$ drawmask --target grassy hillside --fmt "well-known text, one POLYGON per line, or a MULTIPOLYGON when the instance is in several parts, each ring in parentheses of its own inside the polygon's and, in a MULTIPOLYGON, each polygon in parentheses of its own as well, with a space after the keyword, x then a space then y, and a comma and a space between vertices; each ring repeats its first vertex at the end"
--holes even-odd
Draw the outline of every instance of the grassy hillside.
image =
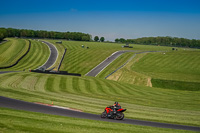
POLYGON ((163 54, 165 53, 150 53, 146 55, 137 62, 136 63, 132 65, 132 71, 133 71, 144 74, 151 77, 152 79, 152 85, 155 87, 185 90, 200 90, 200 80, 199 82, 200 76, 200 68, 199 70, 200 62, 199 58, 200 56, 200 52, 198 51, 181 51, 177 52, 170 52, 163 54))
MULTIPOLYGON (((25 72, 0 74, 0 92, 1 96, 5 96, 31 102, 39 102, 49 104, 53 103, 55 105, 73 108, 96 114, 100 114, 106 106, 111 105, 117 100, 123 107, 128 109, 125 113, 125 117, 129 118, 163 122, 189 125, 200 126, 200 92, 196 89, 199 84, 199 54, 198 50, 185 49, 181 48, 177 51, 172 52, 170 47, 151 46, 139 45, 131 45, 134 47, 130 50, 145 51, 167 51, 169 52, 149 53, 136 55, 128 64, 108 78, 109 80, 103 78, 122 65, 135 54, 133 53, 126 53, 122 55, 111 64, 95 78, 87 76, 77 77, 71 76, 44 74, 25 72), (187 89, 178 89, 183 86, 187 89), (152 87, 145 87, 147 86, 154 86, 152 87), (191 88, 191 82, 193 86, 191 88)), ((65 48, 68 49, 61 67, 61 70, 67 71, 71 73, 80 73, 84 75, 114 52, 120 50, 126 50, 128 49, 120 47, 124 44, 109 43, 87 42, 63 41, 63 44, 56 44, 56 40, 47 40, 56 46, 59 52, 59 56, 57 61, 54 66, 57 67, 59 63, 65 48), (82 48, 82 44, 90 49, 82 48)), ((45 63, 49 56, 49 48, 44 44, 37 41, 31 40, 32 44, 30 52, 14 67, 5 70, 14 70, 33 69, 37 68, 45 63)), ((0 128, 4 127, 5 131, 13 131, 15 125, 17 125, 19 131, 26 131, 28 127, 33 127, 30 125, 36 125, 40 127, 36 122, 43 121, 39 114, 35 113, 34 117, 28 115, 24 111, 25 118, 17 117, 21 112, 7 110, 1 108, 1 112, 10 112, 11 115, 0 114, 2 119, 6 120, 0 124, 0 128), (31 122, 22 126, 16 123, 26 121, 28 117, 31 122), (11 126, 7 126, 10 118, 17 122, 11 126), (38 116, 40 119, 32 119, 38 116)), ((45 126, 44 132, 54 130, 58 121, 52 121, 54 116, 50 115, 46 118, 51 119, 50 123, 54 126, 49 127, 42 122, 38 124, 45 126)), ((86 122, 86 125, 80 127, 84 132, 88 120, 80 120, 76 119, 74 123, 81 123, 86 122)), ((98 121, 93 124, 97 129, 92 128, 91 131, 103 131, 99 128, 98 121)), ((138 131, 137 126, 127 126, 127 132, 135 130, 138 131)), ((145 132, 157 132, 157 129, 143 127, 145 132)), ((72 123, 70 129, 78 126, 72 123)), ((169 129, 158 129, 160 132, 169 129)), ((65 118, 71 121, 75 118, 65 118)), ((65 121, 60 117, 59 121, 65 121)), ((62 131, 62 129, 54 131, 62 131)), ((109 131, 116 131, 111 129, 109 131)))
POLYGON ((16 63, 16 62, 19 58, 25 54, 28 49, 29 44, 27 40, 21 39, 17 39, 11 38, 13 39, 8 39, 8 42, 6 42, 0 45, 0 67, 3 67, 11 65, 15 63, 16 63))
POLYGON ((190 51, 182 50, 180 51, 170 52, 150 53, 140 54, 135 56, 132 61, 131 61, 124 67, 109 77, 108 78, 108 79, 128 83, 141 85, 145 85, 149 86, 148 83, 152 78, 152 84, 154 87, 165 88, 175 89, 188 90, 200 90, 199 86, 200 72, 199 65, 200 67, 200 63, 199 56, 200 58, 200 53, 198 50, 190 51))
POLYGON ((152 86, 151 81, 151 77, 146 75, 135 72, 132 70, 131 69, 131 65, 140 59, 144 54, 135 55, 135 53, 126 53, 122 55, 112 63, 100 73, 98 77, 103 78, 108 77, 105 79, 117 81, 125 83, 138 85, 147 86, 152 86), (123 65, 124 65, 122 68, 120 67, 123 65), (124 64, 125 62, 127 64, 125 65, 124 64))
POLYGON ((5 133, 16 132, 34 132, 39 133, 54 132, 58 132, 83 133, 98 133, 102 132, 117 133, 122 133, 120 132, 127 133, 133 132, 152 133, 159 132, 166 133, 170 132, 177 133, 192 133, 192 131, 188 131, 178 130, 168 129, 149 127, 140 126, 125 124, 107 122, 91 120, 74 118, 59 116, 37 113, 22 111, 0 108, 0 115, 1 119, 0 124, 0 131, 5 133))
MULTIPOLYGON (((130 45, 134 47, 130 49, 128 48, 123 48, 121 47, 125 44, 111 43, 89 42, 69 41, 63 41, 63 43, 61 44, 56 44, 57 40, 46 40, 54 44, 60 52, 62 54, 60 55, 61 57, 63 53, 65 48, 67 48, 67 52, 65 56, 64 60, 61 66, 61 70, 70 72, 71 73, 79 73, 83 75, 84 75, 100 63, 113 53, 119 50, 129 50, 146 51, 151 50, 162 51, 171 50, 171 48, 169 47, 150 46, 140 45, 130 45), (83 48, 80 46, 84 45, 85 47, 83 48), (89 47, 89 49, 86 49, 86 47, 89 47)), ((128 58, 124 60, 124 61, 128 59, 128 58)))
POLYGON ((156 78, 172 80, 191 81, 198 82, 200 78, 200 68, 199 70, 200 62, 199 58, 200 56, 200 51, 181 51, 177 52, 168 52, 164 54, 165 53, 151 53, 147 54, 132 66, 132 70, 138 72, 148 75, 154 78, 156 78))
POLYGON ((7 71, 10 70, 19 70, 21 71, 25 69, 28 71, 30 69, 34 69, 38 68, 38 67, 43 65, 47 60, 49 56, 50 52, 48 47, 47 45, 42 43, 42 42, 31 40, 31 47, 29 52, 17 65, 7 69, 3 69, 7 71))
POLYGON ((111 81, 102 79, 85 77, 79 77, 55 75, 49 75, 34 73, 25 73, 12 73, 4 74, 0 75, 0 91, 1 95, 14 98, 32 102, 39 102, 51 104, 52 102, 56 105, 74 108, 93 113, 99 114, 104 110, 105 106, 112 105, 114 101, 119 101, 123 107, 128 109, 125 115, 129 118, 149 120, 154 121, 158 121, 172 123, 176 123, 190 125, 199 125, 200 121, 200 109, 199 104, 200 100, 199 96, 200 92, 181 91, 175 90, 166 90, 162 89, 145 87, 127 84, 123 84, 119 82, 111 81))

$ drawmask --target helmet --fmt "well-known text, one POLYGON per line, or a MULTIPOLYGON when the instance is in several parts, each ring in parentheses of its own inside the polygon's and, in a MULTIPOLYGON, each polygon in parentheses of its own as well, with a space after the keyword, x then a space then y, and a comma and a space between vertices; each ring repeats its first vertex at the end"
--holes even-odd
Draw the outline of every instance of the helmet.
POLYGON ((118 102, 113 103, 116 105, 118 105, 118 102))

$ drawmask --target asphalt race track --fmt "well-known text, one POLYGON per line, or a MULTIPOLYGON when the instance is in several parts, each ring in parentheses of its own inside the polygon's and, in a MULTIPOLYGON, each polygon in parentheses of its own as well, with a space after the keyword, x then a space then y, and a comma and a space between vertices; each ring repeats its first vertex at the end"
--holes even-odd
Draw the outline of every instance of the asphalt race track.
POLYGON ((19 71, 0 71, 0 74, 8 73, 15 72, 21 72, 19 71))
POLYGON ((111 56, 104 60, 104 61, 94 68, 89 72, 86 74, 86 76, 90 76, 97 77, 95 76, 99 73, 111 63, 117 58, 121 55, 126 52, 137 52, 132 50, 127 50, 125 51, 118 51, 112 54, 111 56))
MULTIPOLYGON (((13 109, 29 111, 34 112, 38 112, 48 114, 49 114, 72 117, 81 118, 95 120, 106 121, 110 122, 121 123, 137 125, 149 126, 163 128, 179 129, 183 130, 200 131, 200 127, 188 126, 171 124, 154 122, 149 121, 145 121, 130 119, 118 120, 108 119, 104 119, 100 118, 100 115, 91 114, 87 113, 70 110, 61 108, 44 105, 33 103, 22 101, 5 97, 1 96, 0 97, 0 107, 12 108, 13 109)), ((103 112, 103 109, 102 110, 103 112)))
POLYGON ((48 59, 45 64, 44 64, 37 69, 42 68, 43 68, 47 69, 53 65, 55 63, 58 56, 58 53, 56 47, 52 44, 48 42, 44 41, 41 41, 46 44, 47 44, 50 50, 50 55, 48 59))

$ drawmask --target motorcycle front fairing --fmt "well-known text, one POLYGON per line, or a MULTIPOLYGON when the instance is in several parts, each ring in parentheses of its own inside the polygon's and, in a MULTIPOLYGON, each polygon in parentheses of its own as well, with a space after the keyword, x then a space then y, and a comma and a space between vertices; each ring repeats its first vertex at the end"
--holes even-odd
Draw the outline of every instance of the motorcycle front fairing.
POLYGON ((119 109, 116 111, 121 112, 123 112, 127 110, 125 109, 119 109))

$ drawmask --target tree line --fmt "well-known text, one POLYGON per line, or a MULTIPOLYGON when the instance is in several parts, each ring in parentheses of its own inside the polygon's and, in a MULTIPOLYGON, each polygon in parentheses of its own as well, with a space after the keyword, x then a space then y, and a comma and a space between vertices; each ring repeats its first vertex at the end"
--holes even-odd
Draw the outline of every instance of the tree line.
POLYGON ((89 34, 78 32, 59 32, 53 31, 37 30, 32 30, 22 29, 6 28, 0 28, 0 41, 7 37, 19 37, 36 38, 42 38, 59 39, 63 39, 79 41, 90 41, 92 40, 92 36, 89 34))
POLYGON ((117 39, 119 38, 115 39, 115 42, 120 43, 131 43, 136 44, 153 45, 169 46, 180 47, 187 47, 196 48, 200 48, 200 40, 192 39, 181 38, 173 37, 165 36, 167 37, 145 37, 134 39, 127 39, 127 40, 123 38, 117 39))
MULTIPOLYGON (((36 30, 19 29, 9 28, 0 28, 0 41, 7 37, 18 37, 37 38, 43 38, 58 39, 62 39, 80 41, 93 41, 92 38, 93 37, 89 34, 78 32, 58 32, 54 31, 36 30)), ((165 36, 167 37, 161 37, 157 36, 159 37, 145 37, 134 39, 128 39, 120 38, 115 39, 115 42, 120 43, 130 43, 137 44, 154 45, 182 47, 200 48, 200 40, 192 39, 181 38, 173 37, 165 36)), ((94 38, 94 41, 99 41, 104 42, 105 40, 104 36, 99 39, 98 35, 97 37, 96 35, 94 38)))

